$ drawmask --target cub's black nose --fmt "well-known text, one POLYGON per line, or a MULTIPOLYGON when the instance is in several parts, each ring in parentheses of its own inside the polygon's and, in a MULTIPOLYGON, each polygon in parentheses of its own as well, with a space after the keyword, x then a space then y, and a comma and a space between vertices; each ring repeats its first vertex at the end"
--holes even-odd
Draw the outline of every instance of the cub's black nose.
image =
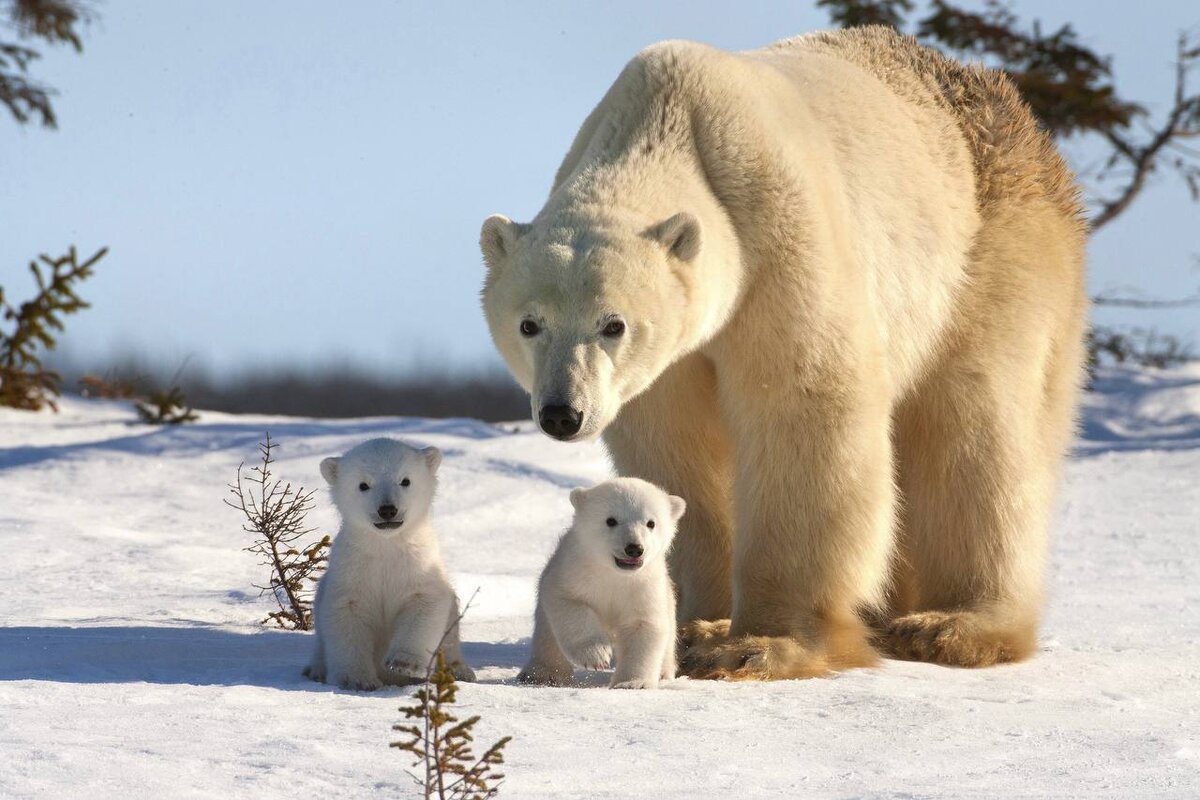
POLYGON ((634 543, 630 543, 625 546, 624 551, 626 555, 632 558, 638 558, 642 556, 644 549, 641 545, 634 543))
POLYGON ((399 510, 393 505, 388 504, 386 505, 381 505, 377 510, 378 515, 385 520, 391 520, 395 518, 399 510))
POLYGON ((547 405, 542 408, 539 415, 540 425, 544 432, 553 437, 560 439, 567 439, 575 435, 580 430, 583 418, 582 413, 566 405, 547 405))

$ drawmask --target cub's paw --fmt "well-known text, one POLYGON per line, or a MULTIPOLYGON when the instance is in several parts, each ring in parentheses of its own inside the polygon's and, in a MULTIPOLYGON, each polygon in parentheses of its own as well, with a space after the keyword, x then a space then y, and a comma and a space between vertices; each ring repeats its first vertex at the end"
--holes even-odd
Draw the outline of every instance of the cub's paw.
POLYGON ((612 651, 610 643, 602 638, 585 642, 572 646, 567 654, 569 659, 583 669, 592 670, 605 670, 611 665, 612 651))
POLYGON ((763 637, 759 636, 721 637, 712 636, 698 641, 685 649, 680 662, 680 674, 696 679, 741 681, 746 680, 774 680, 808 678, 828 675, 831 671, 826 659, 814 653, 796 640, 789 637, 763 637))
POLYGON ((324 683, 326 680, 326 673, 324 667, 311 664, 304 668, 302 675, 307 678, 316 682, 324 683))
POLYGON ((642 678, 614 681, 610 686, 611 689, 652 689, 657 688, 658 680, 642 678))
POLYGON ((1036 645, 1036 636, 1032 625, 1005 626, 994 622, 982 614, 968 611, 958 612, 929 611, 907 615, 891 621, 878 636, 879 646, 895 658, 964 667, 982 667, 1021 660, 1029 656, 1036 645))
POLYGON ((520 684, 550 686, 567 686, 572 682, 573 674, 570 670, 560 670, 531 663, 525 666, 517 676, 516 681, 520 684))

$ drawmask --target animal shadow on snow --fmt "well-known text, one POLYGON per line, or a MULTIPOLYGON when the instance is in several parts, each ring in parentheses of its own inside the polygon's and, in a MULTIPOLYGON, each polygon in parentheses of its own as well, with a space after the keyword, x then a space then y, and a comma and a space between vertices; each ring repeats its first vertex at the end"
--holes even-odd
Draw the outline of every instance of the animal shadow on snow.
MULTIPOLYGON (((22 627, 0 628, 0 681, 34 680, 68 683, 136 683, 241 686, 256 686, 295 691, 328 691, 332 688, 308 680, 300 674, 312 651, 312 635, 275 631, 240 633, 211 627, 111 627, 22 627)), ((528 657, 529 641, 514 643, 463 642, 464 656, 473 666, 518 668, 528 657)))

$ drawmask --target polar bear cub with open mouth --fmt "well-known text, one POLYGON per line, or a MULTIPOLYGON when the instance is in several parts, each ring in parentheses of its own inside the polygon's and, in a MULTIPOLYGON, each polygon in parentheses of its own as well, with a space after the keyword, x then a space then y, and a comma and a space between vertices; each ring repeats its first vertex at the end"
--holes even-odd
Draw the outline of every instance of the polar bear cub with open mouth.
POLYGON ((587 669, 606 669, 615 654, 616 664, 610 688, 650 688, 675 677, 675 593, 667 571, 666 555, 686 506, 685 501, 637 478, 620 478, 586 489, 574 489, 569 496, 576 513, 571 528, 563 535, 542 574, 539 585, 531 659, 519 675, 518 682, 564 686, 572 680, 574 664, 587 669))
POLYGON ((442 453, 434 447, 419 449, 393 439, 379 438, 361 443, 341 457, 325 458, 320 465, 342 519, 342 526, 332 545, 328 568, 318 586, 315 604, 316 648, 305 676, 351 689, 371 691, 387 684, 406 684, 423 680, 431 658, 439 643, 458 680, 474 680, 474 674, 462 659, 458 630, 459 604, 442 562, 430 515, 442 453))

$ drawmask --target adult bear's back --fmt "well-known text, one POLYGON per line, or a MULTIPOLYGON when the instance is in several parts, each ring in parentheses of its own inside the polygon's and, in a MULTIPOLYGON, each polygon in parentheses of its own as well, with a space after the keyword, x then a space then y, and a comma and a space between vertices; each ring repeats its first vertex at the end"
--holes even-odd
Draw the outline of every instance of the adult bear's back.
POLYGON ((985 220, 1002 204, 1044 198, 1054 204, 1064 216, 1075 219, 1083 228, 1083 210, 1072 174, 1008 76, 999 71, 957 62, 884 25, 796 36, 771 45, 768 50, 804 49, 845 59, 872 73, 902 98, 917 105, 934 105, 952 114, 969 148, 976 175, 978 209, 985 220))

